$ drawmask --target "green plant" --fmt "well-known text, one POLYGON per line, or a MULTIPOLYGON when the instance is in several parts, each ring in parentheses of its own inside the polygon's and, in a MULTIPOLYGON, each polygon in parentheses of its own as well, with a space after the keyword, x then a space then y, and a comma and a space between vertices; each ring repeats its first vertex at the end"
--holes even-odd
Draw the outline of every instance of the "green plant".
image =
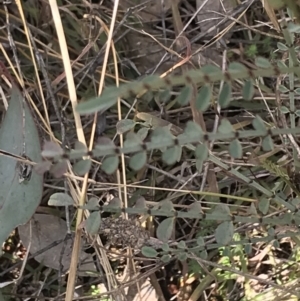
MULTIPOLYGON (((44 145, 43 156, 52 159, 53 165, 47 163, 50 170, 55 166, 56 170, 63 167, 67 160, 79 159, 73 168, 78 172, 86 173, 89 169, 91 163, 91 159, 82 159, 83 156, 104 157, 101 168, 108 173, 114 172, 118 168, 120 154, 132 155, 129 159, 129 165, 131 169, 138 171, 147 163, 147 151, 162 150, 162 159, 167 164, 173 164, 180 159, 183 147, 194 152, 194 163, 200 173, 206 161, 211 162, 248 185, 257 192, 256 207, 253 202, 249 207, 247 216, 241 216, 232 212, 228 205, 216 203, 207 214, 202 211, 200 204, 196 202, 189 207, 187 211, 175 211, 172 201, 164 200, 154 208, 147 208, 143 202, 136 208, 121 208, 121 202, 119 201, 110 206, 101 207, 92 198, 83 209, 92 210, 86 225, 92 225, 92 233, 97 233, 101 223, 100 214, 96 211, 115 212, 125 212, 131 214, 139 214, 168 217, 157 227, 157 237, 164 242, 168 242, 177 219, 182 218, 199 219, 200 223, 207 221, 216 221, 215 243, 207 244, 201 235, 190 249, 183 242, 175 248, 169 248, 161 253, 162 259, 166 261, 170 260, 170 253, 184 261, 193 251, 205 258, 208 250, 232 245, 243 245, 246 250, 254 243, 260 241, 277 241, 286 235, 295 237, 295 233, 289 232, 282 235, 277 235, 275 225, 284 225, 299 224, 300 218, 298 211, 299 197, 298 191, 294 187, 297 197, 289 201, 285 200, 281 192, 274 191, 266 188, 257 181, 250 179, 236 169, 223 162, 209 151, 208 144, 212 141, 229 141, 228 154, 234 159, 242 158, 243 152, 241 143, 242 139, 251 139, 261 137, 261 149, 265 152, 272 152, 274 148, 273 136, 285 134, 289 136, 300 133, 300 128, 295 127, 294 113, 291 117, 291 128, 284 127, 280 129, 263 121, 258 115, 252 122, 253 130, 236 131, 227 119, 222 118, 217 132, 210 133, 204 132, 200 126, 191 121, 187 123, 186 127, 181 134, 175 133, 168 127, 161 127, 153 124, 153 132, 147 142, 142 141, 148 136, 142 137, 133 131, 137 123, 132 120, 122 120, 116 125, 119 133, 128 133, 123 147, 119 147, 107 138, 102 138, 92 151, 87 151, 79 142, 75 149, 67 152, 62 150, 59 146, 49 142, 44 145), (252 238, 247 236, 239 241, 232 240, 237 227, 241 223, 257 223, 268 226, 268 237, 252 238), (275 215, 270 211, 271 205, 282 209, 281 213, 275 215)), ((224 85, 220 87, 219 96, 217 101, 221 108, 225 108, 230 104, 231 96, 231 88, 234 80, 243 81, 242 93, 245 99, 252 99, 256 78, 273 75, 290 74, 290 87, 289 91, 293 91, 294 74, 300 76, 300 69, 295 58, 295 47, 286 47, 290 54, 290 66, 279 61, 277 67, 264 58, 256 58, 257 69, 251 70, 239 63, 232 63, 228 66, 228 70, 224 72, 214 66, 206 66, 199 70, 193 70, 181 76, 170 76, 163 79, 156 76, 149 77, 141 81, 125 84, 119 87, 108 87, 101 96, 78 105, 78 111, 82 114, 91 113, 108 109, 117 103, 119 97, 133 97, 140 95, 146 91, 162 89, 169 92, 174 86, 181 86, 181 91, 176 101, 181 104, 187 104, 192 96, 195 85, 200 86, 196 100, 197 108, 203 112, 210 106, 211 102, 213 84, 219 81, 224 81, 224 85)), ((269 160, 258 161, 259 164, 277 176, 282 178, 292 189, 293 186, 287 174, 269 160)), ((287 42, 293 40, 294 32, 298 32, 300 28, 289 23, 284 32, 287 42)), ((158 253, 153 246, 145 246, 143 250, 144 254, 151 257, 156 257, 158 253)), ((294 112, 294 93, 290 92, 290 112, 294 112)), ((72 204, 62 201, 55 204, 66 205, 72 204)), ((209 193, 203 192, 197 194, 206 195, 209 193)))

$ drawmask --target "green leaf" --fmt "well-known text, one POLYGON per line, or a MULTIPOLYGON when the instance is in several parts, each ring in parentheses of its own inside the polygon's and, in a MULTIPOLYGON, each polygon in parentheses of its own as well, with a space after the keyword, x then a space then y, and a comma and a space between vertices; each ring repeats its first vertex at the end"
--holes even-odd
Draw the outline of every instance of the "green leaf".
POLYGON ((237 139, 235 139, 230 143, 229 148, 229 153, 233 158, 238 159, 242 158, 243 153, 242 148, 242 146, 239 140, 237 139))
POLYGON ((116 208, 118 209, 122 207, 122 202, 119 198, 115 197, 113 199, 109 201, 109 202, 106 206, 109 208, 116 208))
POLYGON ((215 236, 217 243, 222 245, 226 245, 231 242, 234 232, 234 227, 232 222, 230 221, 227 221, 223 222, 219 225, 218 226, 215 232, 215 236))
POLYGON ((149 128, 144 127, 138 130, 137 135, 141 140, 142 141, 147 137, 149 132, 149 128))
POLYGON ((294 22, 289 22, 287 27, 289 32, 292 33, 300 33, 300 25, 298 24, 292 23, 294 22))
POLYGON ((184 240, 182 240, 178 242, 177 247, 177 248, 182 249, 187 249, 187 246, 184 240))
POLYGON ((230 218, 231 212, 230 214, 230 210, 228 206, 229 205, 223 204, 218 204, 214 209, 212 213, 212 217, 213 216, 215 220, 222 220, 227 217, 230 218))
POLYGON ((93 197, 89 199, 87 203, 84 207, 86 209, 92 211, 99 209, 99 199, 94 197, 93 197))
POLYGON ((192 121, 188 121, 186 125, 184 130, 184 134, 191 138, 199 137, 200 139, 200 135, 204 133, 202 129, 199 125, 192 121))
POLYGON ((287 68, 287 66, 283 61, 279 60, 277 62, 277 66, 280 68, 287 68))
POLYGON ((249 215, 257 216, 257 211, 255 206, 254 203, 251 203, 250 207, 248 207, 247 212, 249 215))
POLYGON ((104 159, 102 163, 101 168, 105 173, 109 175, 113 173, 117 170, 119 163, 119 157, 117 156, 109 156, 104 159))
POLYGON ((143 246, 141 250, 142 253, 145 257, 150 258, 155 258, 157 257, 158 253, 154 248, 147 246, 143 246))
POLYGON ((257 130, 260 131, 264 132, 262 133, 267 133, 265 124, 264 123, 264 122, 259 115, 256 115, 255 119, 252 122, 253 127, 257 130))
POLYGON ((182 252, 178 253, 176 257, 177 257, 178 260, 182 262, 186 261, 188 257, 186 253, 185 252, 182 252))
POLYGON ((195 212, 195 211, 200 213, 202 212, 202 208, 200 202, 196 201, 194 201, 188 208, 188 212, 195 212))
POLYGON ((128 132, 126 136, 126 140, 124 142, 124 147, 135 147, 142 144, 142 142, 141 137, 137 134, 133 132, 128 132))
POLYGON ((193 91, 193 87, 189 85, 182 88, 180 93, 176 98, 177 103, 178 103, 182 106, 183 106, 187 105, 190 101, 193 91))
POLYGON ((277 46, 279 50, 283 51, 287 51, 288 49, 288 47, 284 44, 280 42, 277 42, 277 46))
POLYGON ((129 167, 133 170, 138 171, 142 169, 144 167, 147 162, 147 155, 146 151, 142 151, 142 152, 137 153, 133 155, 130 159, 129 163, 129 167))
POLYGON ((210 104, 211 97, 212 95, 211 91, 211 87, 207 85, 205 85, 200 88, 200 89, 196 99, 196 108, 201 111, 204 112, 207 110, 210 104))
POLYGON ((252 251, 252 245, 250 244, 245 244, 244 247, 245 253, 249 255, 251 255, 252 251))
POLYGON ((48 157, 51 158, 56 156, 60 156, 63 155, 63 151, 61 147, 55 142, 51 141, 46 141, 43 146, 42 156, 46 158, 48 157))
POLYGON ((247 72, 247 68, 242 64, 238 62, 233 62, 228 65, 228 70, 230 73, 239 72, 247 72))
POLYGON ((162 201, 161 201, 159 205, 160 205, 160 210, 163 211, 169 212, 174 211, 174 206, 172 201, 168 200, 164 200, 162 201))
POLYGON ((58 206, 56 207, 63 206, 73 206, 74 204, 74 200, 66 193, 55 193, 50 196, 48 203, 49 206, 58 206))
POLYGON ((168 148, 162 155, 162 159, 166 164, 171 165, 175 163, 180 160, 182 150, 180 146, 175 146, 168 148))
MULTIPOLYGON (((39 205, 43 194, 43 175, 39 174, 28 165, 20 162, 11 157, 4 156, 0 156, 0 188, 1 192, 0 199, 0 246, 4 242, 12 231, 18 226, 26 223, 29 221, 39 205)), ((23 155, 28 157, 32 161, 37 163, 42 162, 40 139, 40 135, 36 127, 36 124, 29 108, 21 93, 16 86, 13 86, 8 108, 2 121, 0 132, 0 149, 10 154, 23 157, 23 155), (23 152, 25 145, 25 155, 23 152)))
POLYGON ((92 211, 87 219, 86 218, 85 224, 85 228, 87 232, 91 235, 95 235, 99 233, 99 229, 101 224, 101 217, 99 212, 95 211, 93 213, 92 211))
POLYGON ((280 109, 281 113, 286 114, 290 112, 290 110, 285 106, 281 106, 280 109))
POLYGON ((300 117, 300 110, 296 110, 295 113, 296 116, 299 117, 300 117))
POLYGON ((170 100, 171 96, 170 90, 168 89, 165 90, 160 92, 159 92, 158 96, 158 100, 162 103, 166 103, 170 100))
POLYGON ((165 252, 169 252, 170 251, 170 247, 168 243, 164 243, 161 245, 161 249, 165 252))
POLYGON ((104 152, 108 150, 115 149, 115 145, 113 141, 110 138, 106 137, 99 137, 97 141, 97 145, 96 143, 95 148, 93 151, 95 154, 95 155, 97 154, 97 150, 101 151, 99 152, 104 152))
POLYGON ((225 257, 232 257, 232 253, 229 247, 225 247, 223 250, 222 256, 225 257))
POLYGON ((118 121, 116 125, 117 133, 119 134, 123 134, 129 131, 135 127, 136 123, 136 122, 130 119, 124 119, 119 121, 118 121))
POLYGON ((295 89, 294 92, 298 95, 300 95, 300 88, 299 87, 295 89))
POLYGON ((82 176, 89 172, 89 171, 91 167, 92 161, 89 159, 83 159, 77 162, 73 165, 73 170, 77 175, 82 176))
POLYGON ((272 237, 275 236, 275 231, 273 227, 270 227, 268 230, 268 235, 272 237))
POLYGON ((198 246, 203 247, 205 246, 205 242, 203 238, 204 237, 199 236, 197 239, 197 241, 196 241, 198 246))
POLYGON ((264 137, 262 141, 262 147, 264 151, 269 152, 267 151, 272 151, 274 148, 274 146, 272 138, 269 134, 268 136, 264 137))
POLYGON ((66 160, 63 160, 51 166, 50 171, 50 172, 55 178, 59 178, 63 176, 66 171, 67 173, 68 168, 68 164, 66 160))
POLYGON ((300 203, 300 199, 298 198, 293 198, 291 201, 291 202, 294 206, 298 206, 300 203))
POLYGON ((266 198, 261 198, 259 201, 258 205, 258 209, 262 212, 262 214, 266 215, 268 212, 270 204, 270 200, 266 198))
POLYGON ((205 161, 197 159, 196 160, 195 165, 198 172, 201 173, 203 169, 203 166, 205 161))
POLYGON ((144 209, 147 208, 146 201, 144 197, 143 196, 139 196, 135 203, 134 208, 144 209))
POLYGON ((76 108, 76 110, 80 115, 94 113, 99 111, 103 112, 105 111, 116 104, 118 99, 118 94, 119 90, 114 87, 109 87, 111 88, 108 88, 103 92, 101 96, 92 98, 87 101, 79 103, 76 108))
POLYGON ((220 73, 221 71, 221 69, 215 65, 211 64, 206 64, 208 65, 204 65, 201 69, 202 72, 208 75, 216 73, 220 73))
POLYGON ((280 242, 279 244, 278 240, 273 240, 272 243, 274 248, 278 249, 279 247, 280 249, 280 242))
POLYGON ((156 233, 158 239, 164 242, 166 242, 171 238, 174 226, 175 220, 174 216, 170 218, 167 218, 161 222, 157 228, 156 233))
POLYGON ((147 102, 147 103, 151 102, 154 98, 154 94, 153 91, 147 91, 146 93, 142 95, 141 99, 143 102, 147 102))
POLYGON ((162 143, 162 142, 165 143, 169 142, 170 143, 174 140, 174 136, 171 133, 169 128, 167 127, 156 127, 152 133, 151 138, 151 142, 154 144, 158 144, 158 145, 162 143))
POLYGON ((243 98, 248 101, 252 100, 252 99, 254 95, 254 86, 252 81, 251 80, 247 80, 244 84, 243 89, 243 98))
POLYGON ((79 151, 86 152, 88 151, 88 149, 86 145, 82 142, 77 140, 75 143, 74 149, 79 151))
POLYGON ((170 262, 171 258, 172 259, 171 255, 167 254, 166 254, 161 257, 161 261, 164 263, 166 263, 170 262))
POLYGON ((268 68, 272 67, 271 63, 266 59, 262 57, 258 57, 255 59, 255 63, 257 67, 262 68, 268 68))
POLYGON ((220 123, 219 127, 218 128, 218 132, 221 133, 225 134, 232 133, 235 131, 229 120, 225 118, 223 118, 220 123))
POLYGON ((200 259, 201 258, 205 260, 208 258, 208 254, 206 250, 204 250, 200 253, 199 257, 200 255, 200 259))
POLYGON ((207 146, 204 144, 198 144, 195 150, 195 158, 198 160, 203 161, 207 160, 209 153, 207 146))
POLYGON ((230 83, 225 82, 223 86, 219 95, 218 102, 221 107, 222 108, 223 108, 228 106, 231 100, 231 87, 230 83))
POLYGON ((290 90, 283 85, 279 85, 279 87, 278 88, 280 92, 284 93, 288 93, 289 91, 290 90))

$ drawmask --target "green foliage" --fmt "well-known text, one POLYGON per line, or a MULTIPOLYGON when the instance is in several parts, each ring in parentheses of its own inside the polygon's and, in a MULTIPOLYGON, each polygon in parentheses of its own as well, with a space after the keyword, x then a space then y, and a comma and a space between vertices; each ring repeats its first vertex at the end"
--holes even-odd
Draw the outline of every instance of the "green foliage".
MULTIPOLYGON (((0 138, 1 151, 11 155, 10 157, 0 155, 0 186, 1 190, 0 203, 0 218, 1 222, 0 233, 0 246, 5 241, 13 229, 20 225, 27 223, 33 215, 41 200, 43 192, 43 176, 35 171, 29 163, 17 160, 24 157, 33 162, 41 162, 41 150, 39 134, 31 112, 21 93, 16 86, 13 86, 11 97, 7 111, 1 125, 0 138)), ((56 154, 56 149, 48 149, 48 153, 56 154)))
MULTIPOLYGON (((141 170, 147 162, 149 154, 163 165, 173 165, 180 161, 183 154, 189 153, 187 161, 191 168, 196 167, 199 173, 210 163, 226 177, 245 184, 237 187, 244 191, 243 197, 238 188, 231 197, 237 203, 231 202, 230 196, 225 196, 232 207, 219 201, 220 194, 203 191, 199 192, 202 197, 215 196, 214 200, 204 212, 198 199, 187 210, 177 210, 169 199, 161 202, 150 208, 143 200, 134 207, 123 208, 120 200, 115 200, 107 206, 99 206, 97 200, 91 199, 83 208, 91 211, 85 226, 89 234, 97 234, 101 224, 100 212, 137 214, 148 216, 164 217, 156 229, 156 237, 161 243, 159 248, 145 244, 141 249, 143 255, 150 258, 157 258, 166 263, 175 258, 181 261, 189 260, 194 254, 201 259, 211 259, 213 250, 219 249, 220 263, 227 267, 236 264, 238 271, 246 271, 246 257, 253 252, 253 244, 272 242, 274 247, 278 247, 280 239, 284 237, 296 238, 296 233, 287 231, 277 234, 276 227, 300 223, 300 215, 298 211, 298 203, 287 198, 284 188, 283 182, 299 196, 297 188, 293 186, 287 172, 268 159, 262 159, 271 156, 278 162, 278 135, 295 135, 300 133, 300 128, 295 126, 295 107, 294 94, 299 94, 299 87, 294 86, 294 76, 300 74, 295 48, 290 46, 294 38, 290 33, 298 31, 298 27, 288 26, 284 31, 286 42, 278 42, 278 53, 289 52, 289 63, 281 62, 273 63, 266 58, 257 56, 258 48, 253 44, 248 49, 248 56, 256 59, 253 70, 238 62, 231 62, 225 72, 213 65, 208 65, 198 70, 190 70, 186 74, 166 77, 152 76, 116 87, 107 87, 100 96, 79 104, 77 109, 80 114, 94 113, 112 108, 120 97, 127 99, 146 93, 148 96, 159 95, 157 104, 171 104, 176 107, 188 105, 194 96, 195 108, 204 113, 212 106, 217 105, 222 109, 226 108, 234 101, 232 96, 236 91, 236 83, 243 101, 241 107, 251 105, 256 106, 256 99, 252 101, 257 89, 263 86, 259 86, 257 78, 274 77, 289 74, 289 81, 283 82, 278 91, 290 97, 290 105, 286 101, 277 111, 291 120, 290 127, 277 128, 275 124, 268 119, 259 115, 254 116, 251 124, 241 125, 221 116, 215 130, 208 133, 194 121, 188 121, 184 127, 174 130, 174 126, 160 123, 154 118, 144 123, 128 119, 120 120, 116 126, 116 132, 125 136, 124 147, 120 146, 107 137, 102 137, 89 154, 86 149, 79 145, 73 150, 66 152, 52 142, 44 145, 43 156, 50 160, 54 168, 66 160, 80 160, 72 166, 78 174, 87 172, 90 166, 82 157, 87 155, 103 158, 101 168, 108 174, 114 173, 119 165, 119 155, 124 154, 130 169, 135 172, 141 170), (183 240, 175 243, 171 241, 172 235, 176 235, 176 226, 179 219, 196 220, 197 226, 196 238, 191 244, 183 240), (246 224, 262 224, 267 230, 264 235, 256 236, 248 230, 237 236, 237 228, 246 224), (258 181, 253 175, 257 171, 266 170, 281 183, 258 181), (245 158, 250 153, 250 158, 257 164, 248 173, 241 167, 245 158), (257 159, 253 153, 252 144, 256 146, 257 159), (245 199, 254 201, 244 206, 245 199), (275 213, 280 209, 280 215, 275 213), (240 206, 242 213, 237 210, 240 206)), ((216 269, 218 281, 225 282, 237 278, 233 272, 216 269)), ((269 40, 266 43, 268 53, 270 46, 269 40)))

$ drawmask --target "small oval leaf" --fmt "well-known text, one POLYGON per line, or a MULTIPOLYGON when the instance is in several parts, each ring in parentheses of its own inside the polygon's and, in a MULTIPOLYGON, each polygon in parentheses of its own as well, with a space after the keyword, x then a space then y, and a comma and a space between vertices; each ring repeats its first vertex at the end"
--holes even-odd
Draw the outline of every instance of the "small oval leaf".
POLYGON ((263 120, 262 119, 259 115, 256 115, 256 116, 252 123, 253 126, 256 130, 261 131, 264 133, 268 132, 266 131, 266 127, 263 120))
POLYGON ((139 129, 137 133, 137 134, 141 140, 142 141, 147 137, 149 132, 149 128, 143 127, 144 128, 139 129))
POLYGON ((52 141, 46 141, 43 146, 42 155, 43 157, 47 157, 51 158, 52 157, 59 156, 63 155, 63 151, 59 144, 56 143, 52 141))
POLYGON ((119 134, 123 134, 129 131, 135 127, 136 123, 136 122, 130 119, 126 119, 118 121, 116 127, 118 135, 119 134))
POLYGON ((64 193, 55 193, 50 196, 48 203, 49 206, 72 206, 74 205, 74 201, 73 200, 68 194, 64 193))
POLYGON ((268 136, 264 137, 262 141, 262 146, 263 150, 267 152, 268 151, 272 151, 274 148, 274 146, 272 138, 269 134, 268 136))
POLYGON ((164 200, 159 203, 160 205, 160 210, 167 211, 167 212, 174 211, 174 205, 172 201, 168 200, 164 200))
POLYGON ((117 170, 119 163, 119 157, 117 156, 110 156, 105 158, 102 163, 101 168, 105 173, 109 175, 113 173, 117 170))
POLYGON ((109 87, 111 88, 107 88, 101 96, 92 98, 87 101, 79 103, 76 108, 77 112, 82 115, 83 114, 87 114, 94 113, 100 111, 105 111, 116 104, 119 95, 117 89, 114 87, 109 87))
POLYGON ((196 108, 201 111, 204 112, 207 110, 210 104, 211 96, 212 95, 211 91, 211 87, 207 85, 205 85, 200 88, 200 89, 196 99, 196 108))
POLYGON ((262 68, 270 68, 272 66, 270 62, 266 59, 262 57, 258 57, 255 59, 255 63, 257 67, 262 68))
POLYGON ((203 238, 203 237, 200 236, 196 239, 198 240, 196 241, 198 246, 204 247, 205 246, 205 242, 203 238))
POLYGON ((180 161, 181 151, 181 147, 179 146, 174 146, 169 148, 162 154, 162 159, 166 164, 171 165, 177 162, 179 158, 180 161))
POLYGON ((180 93, 176 98, 177 103, 183 106, 187 105, 190 101, 193 91, 193 87, 189 85, 182 88, 182 89, 180 93))
POLYGON ((129 162, 129 166, 132 170, 137 171, 141 170, 145 165, 147 161, 147 153, 144 151, 136 154, 131 157, 129 162))
POLYGON ((209 152, 207 146, 204 144, 198 144, 195 150, 195 158, 198 160, 204 161, 208 158, 209 152))
POLYGON ((288 47, 284 44, 280 42, 277 42, 277 46, 279 50, 283 51, 287 51, 288 49, 288 47))
POLYGON ((223 118, 220 123, 219 127, 218 128, 218 132, 221 133, 225 134, 232 133, 235 131, 229 120, 225 118, 223 118))
POLYGON ((197 159, 195 163, 196 168, 199 173, 201 173, 203 169, 203 166, 205 161, 197 159))
POLYGON ((252 100, 252 99, 254 95, 254 86, 252 81, 250 80, 249 80, 245 82, 243 88, 243 98, 248 101, 252 100))
POLYGON ((237 72, 247 72, 247 68, 242 64, 238 62, 233 62, 228 65, 228 70, 230 73, 237 72))
POLYGON ((229 153, 233 158, 238 159, 242 158, 243 153, 242 150, 242 146, 239 140, 237 139, 235 139, 230 143, 229 148, 229 153))
POLYGON ((141 250, 142 254, 146 257, 151 258, 156 258, 158 254, 158 253, 154 248, 147 246, 143 246, 141 250))
POLYGON ((166 263, 170 262, 171 258, 172 259, 171 255, 167 254, 166 254, 162 256, 161 259, 162 262, 166 263))
POLYGON ((262 212, 262 214, 266 215, 268 212, 270 204, 270 200, 266 198, 261 198, 259 201, 258 205, 258 209, 262 212))
POLYGON ((167 242, 171 237, 173 231, 175 219, 174 217, 170 217, 172 218, 167 218, 161 222, 157 228, 156 234, 158 239, 164 242, 167 242))
POLYGON ((222 245, 226 245, 231 242, 234 232, 234 227, 232 222, 230 221, 227 221, 223 222, 219 225, 218 226, 215 232, 215 236, 217 243, 222 245))
POLYGON ((91 167, 92 161, 89 159, 84 159, 77 162, 73 165, 73 170, 77 175, 82 176, 89 172, 89 171, 91 167))
POLYGON ((227 107, 229 104, 231 100, 231 87, 230 83, 225 82, 222 88, 218 98, 218 102, 221 107, 222 108, 227 107))
POLYGON ((91 213, 90 213, 89 217, 86 219, 85 224, 85 228, 88 233, 92 235, 95 235, 99 233, 99 229, 101 224, 101 217, 99 212, 95 211, 91 213))
POLYGON ((90 198, 85 206, 85 210, 86 209, 91 211, 99 209, 99 199, 98 199, 94 197, 90 198))
POLYGON ((177 254, 177 256, 178 260, 182 262, 186 261, 188 257, 186 253, 185 252, 181 252, 177 254))

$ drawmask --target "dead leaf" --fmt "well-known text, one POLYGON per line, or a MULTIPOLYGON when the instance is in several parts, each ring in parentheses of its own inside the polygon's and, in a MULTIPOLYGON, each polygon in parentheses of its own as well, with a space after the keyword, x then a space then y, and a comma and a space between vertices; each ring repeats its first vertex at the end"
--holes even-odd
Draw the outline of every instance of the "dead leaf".
MULTIPOLYGON (((26 224, 18 227, 18 231, 23 244, 27 249, 30 242, 30 223, 32 228, 32 235, 30 253, 33 254, 55 242, 64 239, 67 232, 67 226, 65 221, 57 216, 45 214, 34 214, 33 218, 26 224)), ((64 242, 54 247, 35 257, 36 261, 56 270, 59 270, 60 266, 59 262, 63 246, 64 248, 64 252, 62 258, 63 271, 67 271, 69 269, 71 260, 73 244, 71 238, 65 242, 65 247, 64 247, 64 242)), ((81 248, 80 263, 81 261, 80 271, 90 271, 95 272, 96 270, 95 265, 94 267, 92 256, 86 253, 81 248), (82 264, 84 260, 86 263, 82 264)))

